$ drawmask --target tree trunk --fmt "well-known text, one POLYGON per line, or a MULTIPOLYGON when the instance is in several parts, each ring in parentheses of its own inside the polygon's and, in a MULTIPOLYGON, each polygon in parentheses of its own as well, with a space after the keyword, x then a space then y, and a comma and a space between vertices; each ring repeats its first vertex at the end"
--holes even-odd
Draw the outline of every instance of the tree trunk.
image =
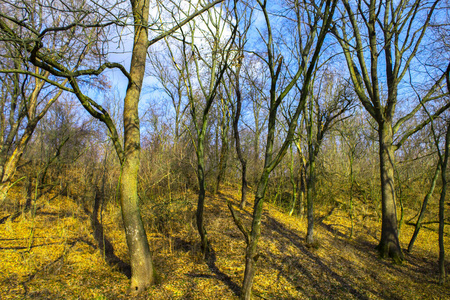
POLYGON ((228 149, 228 145, 226 145, 222 144, 221 152, 219 160, 218 173, 215 190, 215 194, 217 194, 219 192, 221 184, 225 175, 227 165, 228 149))
MULTIPOLYGON (((447 181, 445 173, 447 163, 448 162, 444 161, 441 174, 442 182, 442 188, 439 203, 439 263, 438 261, 439 269, 439 284, 444 286, 446 274, 445 267, 445 256, 444 233, 444 206, 446 194, 447 185, 447 181)), ((446 141, 446 146, 448 149, 448 141, 446 141)), ((445 159, 447 161, 447 155, 445 159)), ((449 129, 450 132, 450 126, 449 129)))
POLYGON ((228 152, 228 135, 229 127, 228 116, 228 112, 226 108, 223 108, 222 124, 221 129, 222 127, 221 138, 221 148, 219 161, 217 181, 216 180, 215 194, 219 193, 220 185, 225 175, 226 170, 227 166, 228 152))
POLYGON ((259 181, 254 203, 252 226, 249 242, 246 249, 245 262, 245 267, 244 278, 240 298, 242 300, 247 300, 251 299, 253 281, 255 272, 255 266, 259 256, 257 252, 257 246, 258 242, 261 232, 261 220, 263 208, 264 197, 267 184, 269 176, 269 172, 265 170, 262 175, 259 181))
MULTIPOLYGON (((312 136, 313 134, 313 99, 310 99, 309 106, 309 118, 307 121, 307 132, 308 154, 308 158, 309 162, 308 169, 308 175, 306 191, 307 201, 307 221, 308 225, 307 229, 306 242, 308 244, 313 244, 314 240, 314 221, 313 194, 315 190, 315 149, 312 136)), ((316 147, 318 147, 319 141, 316 141, 316 147)))
POLYGON ((248 188, 248 184, 246 178, 246 167, 247 165, 245 160, 242 164, 241 187, 241 195, 240 208, 243 209, 245 208, 246 204, 247 194, 248 188))
POLYGON ((411 252, 415 241, 417 237, 422 225, 422 221, 426 211, 426 209, 428 202, 432 195, 435 188, 438 177, 440 168, 440 164, 439 163, 435 170, 434 176, 429 190, 423 201, 420 213, 418 219, 416 223, 414 232, 409 243, 407 251, 411 252))
MULTIPOLYGON (((450 138, 450 124, 447 124, 447 130, 446 134, 445 143, 444 157, 440 156, 441 172, 442 188, 439 203, 439 259, 438 263, 439 269, 439 284, 444 285, 446 277, 445 264, 445 254, 444 235, 444 231, 445 223, 444 225, 445 218, 444 213, 445 207, 444 207, 446 195, 447 185, 447 179, 446 172, 448 163, 450 138)), ((447 78, 447 84, 450 91, 450 81, 448 77, 447 78)), ((450 63, 447 72, 447 76, 450 72, 450 63)))
POLYGON ((204 255, 206 255, 209 248, 206 230, 204 226, 204 206, 206 190, 205 176, 204 165, 204 134, 203 132, 198 135, 197 152, 197 174, 199 187, 198 202, 196 214, 197 227, 201 240, 201 250, 204 255))
POLYGON ((35 129, 38 121, 32 120, 34 121, 28 124, 23 135, 19 140, 17 145, 13 152, 9 157, 4 159, 3 169, 0 185, 0 203, 6 198, 8 192, 12 185, 11 181, 16 171, 18 164, 35 129))
POLYGON ((307 183, 306 182, 306 164, 302 153, 300 152, 299 151, 300 155, 299 154, 300 162, 299 172, 298 177, 299 175, 297 186, 299 198, 299 215, 300 215, 302 219, 305 215, 305 201, 304 201, 307 183))
POLYGON ((241 68, 239 65, 234 75, 236 76, 234 88, 236 99, 236 111, 233 110, 233 119, 232 123, 233 131, 235 142, 235 146, 236 152, 242 168, 241 177, 241 195, 240 208, 243 209, 245 208, 246 204, 248 186, 247 179, 247 161, 242 153, 239 130, 239 121, 241 113, 242 107, 242 98, 240 86, 240 80, 239 76, 241 68))
POLYGON ((25 185, 26 191, 26 201, 24 207, 23 212, 28 212, 31 208, 33 196, 32 190, 33 192, 32 179, 30 175, 28 175, 26 181, 25 185))
POLYGON ((349 213, 351 222, 351 226, 349 238, 352 239, 354 231, 353 209, 353 196, 354 178, 353 165, 354 161, 354 157, 353 153, 351 153, 350 160, 350 178, 349 205, 349 213))
MULTIPOLYGON (((448 163, 450 138, 450 124, 447 122, 447 129, 445 141, 444 159, 440 154, 441 174, 442 184, 442 188, 439 203, 439 263, 439 284, 444 286, 446 274, 445 267, 445 257, 444 234, 444 216, 444 208, 446 193, 447 185, 447 181, 446 172, 448 163)), ((446 77, 447 89, 450 93, 450 63, 449 63, 445 73, 446 77)), ((439 147, 437 143, 436 142, 436 146, 439 147)))
POLYGON ((138 293, 144 290, 154 281, 154 270, 151 255, 147 238, 140 213, 138 193, 138 174, 140 162, 140 136, 138 106, 145 69, 148 39, 147 24, 149 8, 148 2, 143 0, 131 1, 132 5, 135 27, 134 42, 130 70, 130 74, 131 80, 128 86, 124 102, 123 118, 124 126, 124 159, 122 165, 122 175, 120 183, 120 200, 127 243, 130 255, 131 273, 132 273, 130 291, 134 293, 138 293))
POLYGON ((381 183, 382 205, 382 226, 380 243, 377 247, 382 258, 390 257, 393 258, 394 262, 399 263, 403 261, 403 256, 398 237, 397 222, 397 216, 395 198, 394 164, 393 134, 392 127, 390 122, 382 122, 378 131, 379 135, 379 145, 380 167, 381 183))
POLYGON ((243 209, 245 208, 247 199, 248 184, 247 179, 247 162, 243 155, 241 147, 239 130, 238 129, 238 124, 241 108, 241 103, 239 98, 237 106, 237 111, 233 121, 233 128, 235 140, 235 145, 238 158, 241 164, 242 169, 241 176, 241 195, 240 208, 243 209))
POLYGON ((289 216, 293 216, 292 215, 294 211, 297 200, 297 185, 294 176, 294 159, 292 145, 291 146, 290 151, 291 156, 291 160, 289 168, 290 172, 290 180, 292 187, 292 195, 290 208, 289 212, 289 216))
MULTIPOLYGON (((313 196, 315 188, 314 189, 315 181, 315 163, 314 158, 310 158, 309 167, 309 177, 307 181, 307 219, 308 223, 306 239, 306 243, 309 244, 313 244, 314 242, 314 209, 313 200, 314 202, 313 196)), ((313 154, 310 155, 313 156, 313 154)))

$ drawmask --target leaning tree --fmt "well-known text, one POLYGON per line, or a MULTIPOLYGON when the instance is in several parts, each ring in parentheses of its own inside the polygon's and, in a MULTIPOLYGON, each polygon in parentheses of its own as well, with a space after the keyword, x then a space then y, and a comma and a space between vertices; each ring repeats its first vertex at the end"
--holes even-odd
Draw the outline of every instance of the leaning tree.
POLYGON ((156 10, 158 14, 150 16, 149 12, 150 6, 161 4, 160 1, 134 0, 119 2, 97 1, 87 2, 83 1, 75 2, 40 0, 36 1, 20 0, 20 1, 2 1, 2 6, 13 6, 18 10, 13 13, 0 11, 0 40, 13 44, 22 54, 20 58, 49 73, 52 77, 67 80, 68 85, 48 78, 39 78, 64 90, 74 93, 87 112, 106 125, 121 165, 120 186, 119 190, 123 221, 130 258, 132 276, 130 290, 136 293, 142 291, 155 280, 154 269, 146 234, 139 209, 138 184, 138 175, 140 160, 140 148, 139 103, 145 72, 147 52, 149 47, 184 26, 191 20, 224 0, 218 0, 211 2, 199 2, 195 10, 186 15, 181 6, 169 7, 164 5, 156 10), (90 96, 87 88, 91 79, 102 77, 107 69, 118 70, 125 78, 127 85, 123 103, 123 140, 121 140, 115 125, 107 110, 90 96), (131 53, 127 52, 131 57, 129 69, 124 64, 110 61, 109 47, 126 48, 127 44, 132 46, 131 53), (180 16, 175 22, 163 23, 160 14, 165 8, 170 9, 170 14, 180 16), (32 25, 32 21, 41 14, 50 24, 39 29, 32 25), (102 41, 96 47, 90 47, 91 42, 102 41), (132 38, 128 40, 125 33, 129 33, 132 38), (77 63, 84 58, 86 63, 77 63), (71 49, 82 49, 75 53, 71 49), (89 35, 94 30, 94 36, 89 35), (72 35, 78 38, 71 39, 72 35), (14 26, 20 27, 18 31, 14 26))

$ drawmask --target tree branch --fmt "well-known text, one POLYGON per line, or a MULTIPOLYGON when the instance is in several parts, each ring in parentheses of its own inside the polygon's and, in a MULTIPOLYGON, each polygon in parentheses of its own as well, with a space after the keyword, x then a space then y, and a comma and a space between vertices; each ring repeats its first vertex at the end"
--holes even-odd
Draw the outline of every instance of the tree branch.
POLYGON ((149 47, 164 38, 170 35, 185 25, 197 16, 208 10, 212 7, 219 3, 223 2, 225 0, 217 0, 205 6, 201 9, 197 11, 196 11, 187 17, 181 22, 168 31, 162 33, 149 41, 147 47, 149 47))

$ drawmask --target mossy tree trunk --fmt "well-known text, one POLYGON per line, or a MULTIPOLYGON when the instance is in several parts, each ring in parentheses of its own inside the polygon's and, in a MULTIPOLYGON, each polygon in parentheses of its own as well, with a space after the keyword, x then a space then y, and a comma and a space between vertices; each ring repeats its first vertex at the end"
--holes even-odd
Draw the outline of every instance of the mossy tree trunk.
POLYGON ((254 201, 251 232, 249 238, 249 244, 247 245, 245 257, 245 270, 243 283, 240 298, 243 299, 251 299, 252 288, 254 276, 259 255, 257 251, 257 246, 259 238, 261 234, 261 221, 263 208, 264 198, 265 193, 269 177, 270 172, 266 167, 259 181, 254 201))
MULTIPOLYGON (((122 64, 104 61, 108 53, 94 51, 90 52, 91 43, 95 49, 99 36, 99 32, 108 32, 107 26, 120 26, 115 17, 110 21, 105 15, 95 15, 94 11, 85 13, 92 14, 93 22, 80 25, 81 19, 86 22, 90 19, 80 15, 77 4, 66 4, 64 13, 68 17, 62 22, 58 17, 55 27, 29 30, 35 26, 28 24, 28 19, 21 21, 5 22, 6 19, 15 20, 15 16, 0 17, 0 37, 14 42, 14 46, 19 48, 26 56, 21 58, 37 67, 57 77, 68 81, 70 87, 66 86, 66 82, 62 83, 22 70, 26 74, 39 78, 61 89, 75 94, 80 102, 89 114, 104 123, 108 127, 110 137, 121 164, 120 193, 120 198, 123 220, 130 257, 132 275, 130 288, 133 293, 141 292, 154 281, 154 272, 148 242, 139 210, 138 185, 138 175, 140 160, 140 135, 138 106, 145 70, 147 51, 148 47, 165 38, 184 26, 194 18, 224 0, 216 0, 208 3, 203 6, 198 5, 182 20, 176 20, 176 25, 170 29, 162 32, 150 40, 148 38, 148 31, 150 27, 148 23, 149 13, 149 0, 130 0, 134 34, 130 69, 129 73, 122 64), (124 103, 123 115, 124 135, 123 147, 116 127, 107 110, 88 96, 83 93, 79 85, 79 81, 90 76, 100 76, 105 69, 117 69, 129 80, 124 103), (87 41, 81 40, 79 44, 73 44, 61 39, 59 34, 65 34, 69 37, 80 37, 78 30, 84 30, 91 27, 96 36, 87 36, 87 41), (102 64, 90 68, 80 62, 86 55, 94 55, 91 60, 92 64, 98 59, 102 64), (78 57, 66 57, 74 54, 67 48, 80 44, 83 51, 78 57), (22 28, 19 30, 9 27, 12 23, 22 28), (59 40, 62 44, 55 45, 50 42, 59 40), (26 42, 30 40, 30 35, 34 43, 26 42)), ((104 11, 111 12, 115 7, 100 7, 104 11)), ((44 8, 37 3, 36 10, 44 8)), ((159 24, 151 24, 156 26, 160 32, 159 24)), ((28 8, 22 11, 29 14, 28 8)), ((45 6, 46 10, 54 8, 45 6)), ((59 15, 62 11, 58 11, 55 15, 59 15)))
POLYGON ((145 0, 132 1, 132 7, 134 19, 134 42, 131 60, 130 71, 130 80, 124 101, 123 117, 124 133, 124 154, 122 164, 122 174, 120 182, 120 202, 127 243, 129 251, 132 275, 130 288, 132 292, 141 292, 154 281, 154 272, 152 259, 144 226, 142 220, 139 207, 138 186, 138 175, 140 163, 140 132, 138 107, 145 70, 148 39, 148 29, 149 3, 145 0))
POLYGON ((205 129, 200 132, 197 138, 197 149, 196 153, 197 157, 197 175, 199 187, 197 206, 196 217, 197 227, 200 237, 202 254, 206 254, 209 248, 206 230, 204 224, 204 207, 206 192, 205 170, 204 155, 204 139, 207 125, 206 121, 203 125, 205 129))
POLYGON ((403 260, 403 256, 398 238, 397 223, 397 217, 395 197, 394 164, 395 164, 392 127, 390 122, 384 122, 380 124, 379 135, 380 176, 382 203, 382 223, 381 236, 378 248, 382 257, 392 257, 396 262, 400 262, 403 260))

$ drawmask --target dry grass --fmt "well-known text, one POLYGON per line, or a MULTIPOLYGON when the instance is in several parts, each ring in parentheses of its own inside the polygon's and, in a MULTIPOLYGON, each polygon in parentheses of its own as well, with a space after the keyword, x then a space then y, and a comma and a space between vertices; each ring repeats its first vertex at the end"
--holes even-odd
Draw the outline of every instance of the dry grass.
MULTIPOLYGON (((405 262, 401 265, 394 265, 388 260, 380 260, 375 250, 380 226, 375 215, 363 218, 360 211, 355 222, 355 234, 352 240, 348 240, 349 222, 346 212, 341 209, 321 208, 317 214, 324 217, 316 225, 317 247, 307 247, 305 243, 306 222, 296 217, 290 217, 275 207, 266 204, 263 220, 263 231, 259 246, 261 252, 254 284, 255 299, 441 299, 450 298, 450 285, 437 286, 437 260, 438 252, 436 227, 430 227, 422 229, 412 254, 405 253, 405 262)), ((114 248, 115 261, 101 251, 94 237, 91 218, 84 205, 64 196, 50 201, 41 198, 38 203, 42 208, 37 211, 34 218, 30 215, 23 215, 15 220, 0 224, 0 299, 128 299, 127 290, 129 281, 122 264, 128 260, 125 238, 121 225, 120 210, 116 205, 109 205, 104 209, 102 225, 107 239, 114 248)), ((225 190, 220 195, 207 197, 206 215, 209 238, 215 253, 206 263, 199 253, 199 246, 193 218, 195 196, 165 204, 143 206, 142 212, 160 281, 143 294, 141 299, 236 299, 242 281, 245 244, 241 234, 234 224, 226 206, 226 200, 230 200, 237 205, 238 196, 234 190, 225 190)), ((402 247, 406 248, 412 233, 412 226, 403 226, 401 236, 402 247)), ((251 208, 239 212, 245 224, 250 225, 251 208)), ((10 213, 11 208, 4 204, 0 217, 10 213)), ((447 228, 446 247, 450 246, 447 228)))

